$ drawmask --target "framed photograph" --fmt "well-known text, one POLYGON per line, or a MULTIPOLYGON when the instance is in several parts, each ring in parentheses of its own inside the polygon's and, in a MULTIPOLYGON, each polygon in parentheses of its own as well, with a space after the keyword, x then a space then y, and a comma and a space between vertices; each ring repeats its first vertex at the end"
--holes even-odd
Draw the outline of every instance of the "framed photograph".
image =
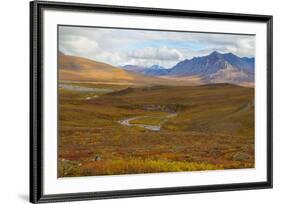
POLYGON ((272 188, 272 34, 273 16, 261 15, 178 10, 71 3, 33 1, 30 5, 30 176, 30 202, 36 203, 177 194, 237 190, 272 188))

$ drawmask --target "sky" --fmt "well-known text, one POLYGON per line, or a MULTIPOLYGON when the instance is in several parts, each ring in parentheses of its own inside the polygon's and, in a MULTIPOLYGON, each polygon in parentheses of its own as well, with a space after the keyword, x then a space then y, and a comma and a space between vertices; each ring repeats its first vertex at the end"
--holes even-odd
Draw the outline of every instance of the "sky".
POLYGON ((135 65, 145 67, 149 67, 156 64, 166 68, 170 68, 179 62, 183 60, 207 55, 214 51, 222 53, 232 53, 240 57, 255 57, 255 36, 245 35, 218 34, 187 32, 155 31, 147 30, 120 29, 108 28, 82 27, 59 26, 59 50, 65 54, 83 57, 110 64, 114 66, 135 65))

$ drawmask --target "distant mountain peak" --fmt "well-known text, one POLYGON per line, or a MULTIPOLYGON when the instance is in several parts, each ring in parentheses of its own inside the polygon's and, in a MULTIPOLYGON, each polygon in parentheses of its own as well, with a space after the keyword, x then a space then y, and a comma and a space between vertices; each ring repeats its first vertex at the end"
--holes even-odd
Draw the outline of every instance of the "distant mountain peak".
POLYGON ((150 67, 144 67, 133 65, 126 65, 121 67, 122 69, 133 72, 139 73, 150 76, 162 76, 167 74, 168 73, 168 69, 166 69, 166 68, 156 64, 155 64, 150 67))
POLYGON ((213 51, 212 53, 207 56, 204 57, 217 58, 223 58, 223 54, 216 51, 213 51))
POLYGON ((212 51, 214 52, 210 53, 210 55, 220 55, 222 54, 217 51, 212 51))
POLYGON ((121 68, 128 71, 139 72, 147 68, 141 66, 135 65, 125 65, 120 67, 121 68))
POLYGON ((246 82, 254 82, 254 58, 241 58, 232 53, 228 53, 224 54, 217 52, 219 51, 214 51, 208 55, 200 57, 195 57, 190 60, 184 60, 178 63, 169 71, 169 75, 176 76, 198 76, 210 82, 214 81, 219 82, 237 83, 246 82))

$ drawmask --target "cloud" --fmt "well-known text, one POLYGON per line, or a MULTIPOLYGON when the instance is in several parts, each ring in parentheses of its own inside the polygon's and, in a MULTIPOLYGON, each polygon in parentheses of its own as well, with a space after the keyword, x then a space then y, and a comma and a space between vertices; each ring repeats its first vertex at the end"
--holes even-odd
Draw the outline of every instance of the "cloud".
POLYGON ((75 38, 70 37, 66 38, 62 38, 60 42, 61 48, 63 49, 62 51, 70 53, 74 55, 86 56, 91 57, 91 53, 94 53, 97 49, 98 51, 99 46, 97 42, 93 40, 89 40, 88 38, 81 36, 81 37, 79 36, 75 38))
POLYGON ((143 66, 150 66, 154 64, 158 64, 165 67, 171 67, 181 60, 201 56, 207 55, 214 51, 225 53, 231 52, 241 57, 255 57, 255 36, 245 35, 219 34, 184 32, 173 32, 153 31, 143 30, 121 29, 113 29, 82 27, 59 26, 59 50, 66 54, 79 56, 111 64, 115 66, 119 66, 127 64, 131 64, 143 66))
POLYGON ((157 60, 170 61, 177 60, 181 59, 182 55, 181 52, 180 52, 176 49, 174 49, 168 48, 164 46, 162 47, 147 47, 140 49, 134 50, 128 54, 129 56, 130 57, 140 59, 157 60))

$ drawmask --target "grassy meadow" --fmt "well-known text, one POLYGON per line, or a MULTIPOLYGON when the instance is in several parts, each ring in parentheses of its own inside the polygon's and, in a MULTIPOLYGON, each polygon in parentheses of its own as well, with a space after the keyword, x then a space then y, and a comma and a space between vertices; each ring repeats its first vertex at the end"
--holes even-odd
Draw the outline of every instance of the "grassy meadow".
POLYGON ((129 174, 144 173, 171 172, 227 169, 254 168, 254 89, 228 84, 216 84, 192 86, 174 86, 156 85, 146 86, 112 83, 97 83, 60 81, 59 92, 59 107, 58 165, 58 177, 129 174))

